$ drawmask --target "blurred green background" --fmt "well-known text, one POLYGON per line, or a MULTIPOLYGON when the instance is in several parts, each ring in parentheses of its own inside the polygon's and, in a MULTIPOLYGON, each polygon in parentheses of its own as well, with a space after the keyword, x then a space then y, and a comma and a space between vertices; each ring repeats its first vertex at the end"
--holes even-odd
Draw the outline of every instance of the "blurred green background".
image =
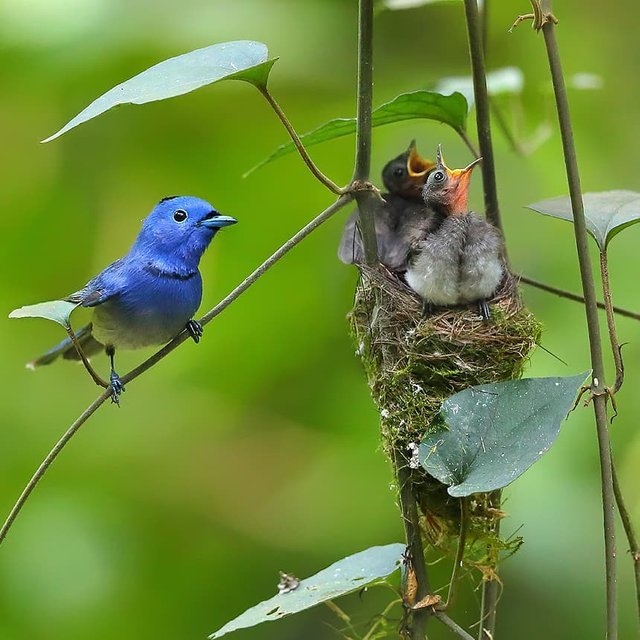
MULTIPOLYGON (((350 552, 403 539, 388 464, 379 448, 377 418, 346 327, 357 273, 334 258, 346 210, 311 236, 209 326, 199 347, 189 342, 128 388, 121 410, 105 405, 75 438, 32 497, 0 552, 0 637, 4 640, 201 639, 249 606, 273 594, 279 569, 307 576, 350 552)), ((171 101, 116 110, 45 146, 38 144, 103 91, 166 57, 227 39, 263 40, 280 59, 272 75, 272 89, 298 130, 305 131, 330 118, 354 114, 356 1, 341 0, 162 0, 59 0, 0 0, 0 127, 2 134, 0 244, 0 350, 1 354, 0 509, 4 517, 30 475, 57 438, 98 393, 83 370, 67 362, 31 373, 23 364, 63 337, 60 328, 41 320, 8 321, 7 313, 17 306, 69 294, 127 249, 149 209, 164 195, 187 193, 205 197, 241 223, 220 235, 204 259, 205 296, 202 310, 209 308, 332 199, 293 154, 244 180, 240 176, 287 137, 259 93, 243 83, 223 83, 171 101)), ((526 545, 502 567, 505 586, 497 628, 500 638, 602 638, 604 594, 599 472, 591 410, 575 411, 551 453, 507 490, 505 532, 520 530, 526 545)), ((518 157, 498 131, 495 135, 499 187, 511 261, 526 274, 577 291, 579 284, 571 226, 524 210, 523 204, 566 193, 563 163, 553 113, 542 40, 526 24, 511 36, 506 29, 529 4, 491 3, 489 66, 520 65, 526 81, 519 127, 528 136, 547 121, 553 134, 530 158, 518 157)), ((637 161, 640 42, 630 24, 639 17, 637 3, 623 0, 603 18, 600 6, 569 0, 555 5, 566 74, 589 72, 603 77, 604 89, 570 94, 584 189, 640 188, 637 161)), ((383 13, 376 18, 375 99, 377 105, 401 92, 430 86, 443 76, 469 72, 461 2, 418 9, 383 13)), ((589 368, 581 306, 526 288, 526 302, 545 324, 544 346, 567 362, 565 366, 540 349, 533 358, 529 375, 569 375, 589 368)), ((613 444, 629 505, 640 522, 639 354, 639 324, 621 318, 618 336, 626 343, 627 382, 618 399, 620 415, 612 426, 613 444)), ((451 166, 467 164, 469 153, 453 132, 435 123, 413 121, 375 130, 373 176, 414 137, 427 157, 441 141, 451 166)), ((638 309, 638 228, 617 236, 609 251, 616 303, 638 309)), ((235 634, 241 639, 333 638, 337 618, 323 608, 235 634)), ((354 139, 343 139, 311 149, 316 162, 340 184, 349 181, 354 139)), ((619 542, 622 639, 635 634, 630 560, 622 536, 619 542)), ((388 593, 354 596, 343 605, 360 621, 371 619, 388 593)), ((475 622, 479 595, 468 589, 454 617, 465 625, 475 622)), ((140 351, 120 358, 122 372, 149 354, 140 351)), ((449 568, 434 566, 433 583, 445 584, 449 568)), ((472 205, 481 207, 480 180, 473 181, 472 205)), ((432 638, 451 637, 434 625, 432 638)))

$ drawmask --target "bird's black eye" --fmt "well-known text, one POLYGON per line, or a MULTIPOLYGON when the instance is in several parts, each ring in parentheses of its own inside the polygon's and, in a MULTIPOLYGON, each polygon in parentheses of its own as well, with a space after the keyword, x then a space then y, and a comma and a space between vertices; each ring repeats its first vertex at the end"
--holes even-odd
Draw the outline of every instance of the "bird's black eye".
POLYGON ((188 215, 186 211, 182 209, 179 209, 174 212, 173 217, 173 218, 176 222, 180 223, 184 222, 187 219, 188 215))
POLYGON ((403 176, 405 172, 404 168, 400 167, 396 167, 393 171, 393 175, 396 177, 401 177, 403 176))
POLYGON ((438 183, 443 181, 446 177, 444 172, 439 170, 433 173, 433 181, 438 183))

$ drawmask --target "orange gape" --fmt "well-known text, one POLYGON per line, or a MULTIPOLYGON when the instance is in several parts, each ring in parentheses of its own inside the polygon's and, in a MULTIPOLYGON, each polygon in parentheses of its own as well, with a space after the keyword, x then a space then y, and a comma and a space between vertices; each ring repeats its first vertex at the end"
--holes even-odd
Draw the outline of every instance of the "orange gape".
POLYGON ((468 211, 467 205, 468 197, 468 191, 471 175, 471 168, 452 170, 447 169, 452 184, 448 201, 449 215, 465 215, 468 211))

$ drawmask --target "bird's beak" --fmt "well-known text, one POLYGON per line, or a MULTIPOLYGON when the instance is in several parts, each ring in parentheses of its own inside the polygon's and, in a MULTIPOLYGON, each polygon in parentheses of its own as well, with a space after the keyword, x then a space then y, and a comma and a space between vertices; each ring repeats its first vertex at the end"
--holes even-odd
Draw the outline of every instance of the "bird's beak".
POLYGON ((203 219, 199 223, 199 225, 211 229, 219 229, 223 227, 229 226, 237 223, 236 219, 230 216, 221 215, 213 213, 203 219))
POLYGON ((448 174, 450 182, 452 186, 449 198, 449 210, 451 214, 462 214, 467 212, 467 201, 471 175, 474 168, 481 162, 482 158, 477 158, 463 169, 450 170, 444 162, 441 145, 439 145, 437 152, 437 166, 448 174))
POLYGON ((456 186, 456 191, 464 191, 465 197, 468 190, 472 172, 475 167, 482 161, 481 157, 472 162, 463 169, 451 170, 444 166, 451 180, 456 186))
POLYGON ((415 140, 412 140, 408 150, 407 165, 407 173, 412 178, 419 178, 424 176, 436 166, 435 163, 422 157, 417 150, 415 140))

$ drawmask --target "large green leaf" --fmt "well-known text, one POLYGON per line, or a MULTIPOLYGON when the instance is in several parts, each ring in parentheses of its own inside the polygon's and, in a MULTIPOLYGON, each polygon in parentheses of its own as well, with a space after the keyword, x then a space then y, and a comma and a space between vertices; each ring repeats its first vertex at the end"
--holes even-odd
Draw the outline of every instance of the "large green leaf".
POLYGON ((42 318, 51 320, 61 325, 66 328, 69 327, 69 318, 71 313, 79 304, 62 300, 55 301, 45 302, 22 307, 13 311, 9 314, 9 318, 42 318))
POLYGON ((561 424, 574 403, 577 393, 589 374, 588 372, 572 377, 526 379, 476 386, 451 396, 444 402, 440 414, 447 426, 445 430, 426 436, 421 443, 419 453, 421 463, 427 472, 448 486, 449 495, 458 497, 502 488, 520 476, 549 449, 557 437, 561 424))
POLYGON ((249 609, 208 637, 212 640, 236 630, 279 619, 352 592, 389 575, 400 567, 405 545, 397 543, 383 546, 376 546, 347 557, 333 564, 309 578, 301 580, 297 588, 287 593, 281 593, 249 609))
MULTIPOLYGON (((375 127, 395 122, 412 119, 428 119, 449 125, 458 132, 463 132, 466 127, 468 109, 466 99, 459 93, 454 93, 446 96, 436 92, 420 90, 413 92, 402 94, 375 109, 372 114, 372 126, 375 127)), ((356 118, 338 118, 328 121, 315 129, 300 136, 305 148, 316 144, 355 133, 356 129, 356 118)), ((247 172, 245 178, 259 168, 294 151, 295 147, 291 141, 280 146, 269 156, 247 172)))
POLYGON ((171 58, 155 65, 111 89, 98 98, 71 120, 62 129, 42 142, 49 142, 82 123, 96 117, 116 106, 124 104, 142 104, 169 98, 188 93, 206 85, 227 79, 242 80, 260 87, 266 86, 269 73, 275 60, 269 60, 267 45, 253 41, 233 41, 213 45, 171 58))
MULTIPOLYGON (((640 193, 626 190, 614 190, 610 191, 587 193, 583 194, 583 201, 586 225, 589 232, 595 239, 601 251, 605 250, 610 240, 623 229, 640 221, 640 193)), ((569 197, 558 197, 527 205, 528 208, 542 214, 573 222, 571 202, 569 197)))

